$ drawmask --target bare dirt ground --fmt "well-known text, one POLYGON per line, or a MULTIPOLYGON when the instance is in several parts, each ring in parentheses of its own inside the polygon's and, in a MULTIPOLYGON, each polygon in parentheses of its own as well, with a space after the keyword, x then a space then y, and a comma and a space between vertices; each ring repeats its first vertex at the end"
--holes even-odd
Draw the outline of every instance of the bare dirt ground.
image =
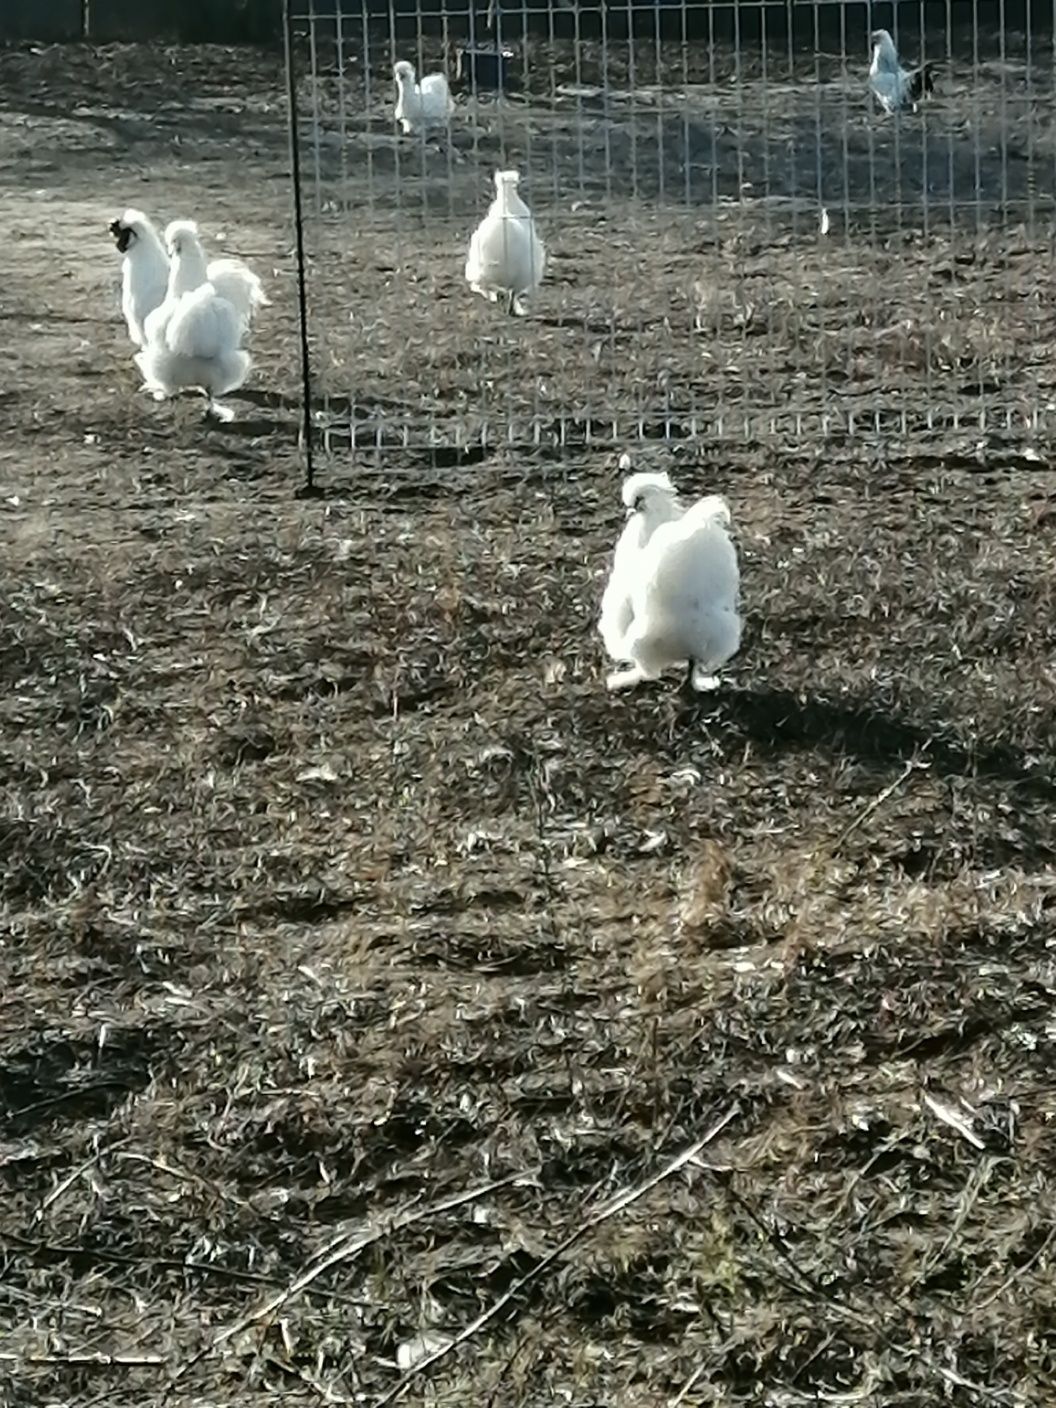
MULTIPOLYGON (((590 139, 609 143, 612 203, 570 118, 541 146, 521 107, 436 151, 393 147, 375 54, 376 107, 322 49, 304 94, 322 118, 309 145, 313 303, 327 435, 408 448, 323 461, 328 497, 297 501, 295 304, 280 63, 271 55, 146 47, 0 52, 0 164, 6 231, 0 310, 2 941, 0 945, 0 1395, 21 1405, 496 1404, 1046 1404, 1056 1374, 1054 997, 1054 555, 1047 436, 1025 422, 1053 365, 1044 185, 1051 104, 1021 109, 1033 177, 1002 195, 1008 147, 985 172, 986 203, 922 237, 920 203, 871 221, 865 153, 896 138, 851 125, 822 181, 846 192, 833 246, 818 250, 818 198, 779 126, 823 101, 799 88, 766 129, 797 171, 795 199, 718 205, 716 168, 676 199, 656 181, 633 209, 623 153, 647 140, 634 114, 600 120, 590 139), (612 426, 686 487, 727 492, 739 526, 748 628, 743 651, 716 697, 690 703, 671 684, 609 698, 592 621, 619 517, 612 426), (198 218, 263 273, 272 295, 234 427, 206 427, 197 401, 157 406, 136 389, 104 222, 127 203, 198 218), (532 317, 511 325, 462 289, 459 260, 497 158, 523 160, 555 253, 551 288, 532 317), (979 397, 1008 415, 980 432, 979 397), (729 438, 687 439, 695 416, 729 438), (839 432, 822 442, 810 418, 830 413, 839 432), (872 429, 849 436, 846 396, 872 429), (412 1361, 466 1337, 432 1365, 412 1361)), ((545 115, 600 76, 587 49, 531 98, 545 115)), ((692 104, 735 91, 696 54, 692 104)), ((927 127, 947 149, 964 117, 948 99, 927 127)), ((745 89, 741 146, 754 141, 745 89)))

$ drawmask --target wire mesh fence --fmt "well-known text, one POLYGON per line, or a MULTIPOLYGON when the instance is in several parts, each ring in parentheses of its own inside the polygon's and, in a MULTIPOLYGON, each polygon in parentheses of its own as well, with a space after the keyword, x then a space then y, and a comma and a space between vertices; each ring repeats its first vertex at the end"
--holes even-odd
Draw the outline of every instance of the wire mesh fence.
POLYGON ((817 443, 819 437, 937 436, 970 428, 1029 437, 1052 411, 1056 367, 1050 279, 1056 162, 1052 13, 1042 25, 1031 5, 1016 14, 969 2, 880 4, 787 0, 589 8, 564 0, 536 10, 447 8, 443 1, 379 15, 332 0, 304 0, 297 17, 312 341, 324 444, 333 451, 425 447, 442 452, 686 438, 817 443), (514 168, 549 255, 545 277, 523 318, 473 294, 464 277, 467 245, 492 198, 494 172, 514 168), (451 79, 455 106, 447 125, 404 134, 394 121, 398 61, 451 79), (928 61, 935 92, 911 90, 902 109, 886 112, 869 84, 876 29, 888 29, 907 73, 928 61))

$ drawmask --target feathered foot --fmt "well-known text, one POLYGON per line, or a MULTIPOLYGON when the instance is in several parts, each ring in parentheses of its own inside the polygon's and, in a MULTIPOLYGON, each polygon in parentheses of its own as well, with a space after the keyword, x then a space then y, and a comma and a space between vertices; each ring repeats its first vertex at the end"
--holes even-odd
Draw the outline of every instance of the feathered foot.
POLYGON ((627 689, 648 678, 638 667, 634 666, 625 670, 611 672, 606 679, 606 687, 611 692, 627 689))
POLYGON ((140 390, 150 393, 157 402, 166 399, 167 394, 163 386, 153 376, 149 359, 145 351, 140 351, 133 355, 133 361, 137 368, 144 377, 140 390))
POLYGON ((221 423, 227 424, 233 422, 235 418, 235 412, 229 407, 223 405, 209 396, 205 413, 205 419, 214 419, 221 423))
POLYGON ((717 676, 705 673, 696 661, 690 660, 688 664, 681 688, 682 693, 691 698, 702 692, 711 692, 718 688, 720 683, 717 676))
POLYGON ((689 683, 695 692, 710 692, 719 689, 720 681, 717 675, 705 673, 696 662, 691 662, 689 673, 689 683))

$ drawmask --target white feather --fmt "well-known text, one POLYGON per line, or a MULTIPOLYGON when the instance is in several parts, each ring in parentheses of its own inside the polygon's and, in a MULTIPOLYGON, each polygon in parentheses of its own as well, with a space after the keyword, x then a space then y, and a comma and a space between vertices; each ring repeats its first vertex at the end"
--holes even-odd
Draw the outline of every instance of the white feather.
MULTIPOLYGON (((161 306, 167 295, 170 261, 163 241, 152 221, 141 211, 129 207, 110 227, 116 239, 127 231, 122 270, 122 310, 132 343, 141 347, 146 340, 145 327, 148 316, 161 306)), ((241 260, 221 257, 206 264, 194 222, 173 222, 166 231, 166 237, 177 226, 194 232, 202 262, 188 258, 183 271, 186 292, 206 281, 213 283, 218 293, 233 305, 247 331, 256 310, 270 304, 259 279, 241 260)))
POLYGON ((730 514, 725 500, 715 495, 704 497, 683 511, 671 487, 657 482, 667 476, 633 476, 624 484, 624 498, 640 504, 620 538, 599 625, 607 651, 614 660, 630 662, 630 668, 609 675, 609 689, 618 689, 658 677, 666 667, 689 664, 695 688, 711 687, 713 673, 734 655, 740 646, 742 623, 738 608, 739 572, 736 550, 729 534, 730 514))
POLYGON ((171 222, 165 233, 165 242, 170 249, 178 241, 181 253, 177 293, 189 292, 206 282, 211 283, 219 296, 229 302, 238 315, 244 335, 248 330, 256 309, 269 304, 259 279, 242 261, 227 257, 207 262, 195 221, 184 220, 171 222))
POLYGON ((167 297, 171 298, 192 292, 208 282, 208 266, 196 223, 190 220, 178 220, 172 222, 166 227, 164 241, 170 256, 169 281, 167 288, 167 297))
POLYGON ((614 660, 626 659, 621 653, 624 639, 633 619, 632 597, 636 563, 642 550, 660 524, 680 516, 684 511, 667 473, 653 474, 643 472, 631 475, 624 483, 621 496, 630 514, 616 546, 608 581, 602 597, 599 628, 606 650, 614 660))
POLYGON ((414 67, 408 61, 399 61, 393 69, 397 90, 397 100, 393 119, 401 124, 404 134, 424 133, 430 128, 446 126, 456 108, 446 78, 442 73, 430 74, 417 81, 414 67))
POLYGON ((181 390, 196 388, 203 390, 211 400, 242 385, 251 367, 251 357, 239 345, 242 333, 241 320, 231 304, 219 297, 211 284, 207 283, 167 301, 148 318, 146 346, 134 357, 149 389, 167 397, 181 390))
POLYGON ((165 231, 170 259, 168 288, 164 302, 145 319, 145 345, 135 358, 149 389, 160 398, 191 388, 203 389, 212 405, 216 397, 243 385, 251 365, 250 355, 239 347, 244 333, 244 322, 230 302, 219 296, 211 283, 198 281, 205 260, 192 222, 175 222, 165 231))
POLYGON ((231 258, 222 258, 210 261, 207 271, 208 280, 214 287, 218 295, 228 301, 235 309, 247 329, 254 314, 261 307, 270 306, 270 301, 265 294, 260 278, 242 261, 231 258))
POLYGON ((526 311, 525 299, 537 289, 543 278, 546 265, 545 247, 537 232, 533 216, 518 193, 519 175, 516 171, 502 171, 495 174, 496 195, 484 219, 471 237, 465 269, 465 278, 474 291, 493 301, 505 298, 514 312, 522 314, 526 311))
POLYGON ((143 212, 130 207, 110 226, 112 234, 127 241, 122 260, 122 309, 131 341, 138 347, 144 343, 144 326, 147 316, 162 303, 166 295, 169 267, 168 257, 156 228, 143 212))
POLYGON ((219 296, 212 284, 206 283, 178 300, 168 321, 165 333, 165 342, 172 352, 184 357, 211 360, 221 358, 227 353, 238 349, 241 332, 238 316, 231 304, 219 296))
POLYGON ((876 30, 873 35, 874 45, 869 75, 869 87, 886 114, 894 113, 905 106, 909 97, 910 77, 902 67, 894 42, 889 32, 885 30, 876 30))

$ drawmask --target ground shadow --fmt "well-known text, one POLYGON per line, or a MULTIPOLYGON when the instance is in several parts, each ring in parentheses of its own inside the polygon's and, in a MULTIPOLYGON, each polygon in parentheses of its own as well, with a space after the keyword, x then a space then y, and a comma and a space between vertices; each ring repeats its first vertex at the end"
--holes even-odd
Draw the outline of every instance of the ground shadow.
POLYGON ((762 748, 813 748, 827 753, 846 754, 871 762, 907 762, 917 757, 942 775, 997 778, 1020 786, 1028 795, 1056 799, 1056 781, 1046 772, 1030 765, 1027 754, 1012 745, 983 739, 965 740, 924 725, 901 718, 869 702, 851 699, 829 700, 784 689, 733 689, 685 703, 685 713, 692 716, 714 715, 762 748))

